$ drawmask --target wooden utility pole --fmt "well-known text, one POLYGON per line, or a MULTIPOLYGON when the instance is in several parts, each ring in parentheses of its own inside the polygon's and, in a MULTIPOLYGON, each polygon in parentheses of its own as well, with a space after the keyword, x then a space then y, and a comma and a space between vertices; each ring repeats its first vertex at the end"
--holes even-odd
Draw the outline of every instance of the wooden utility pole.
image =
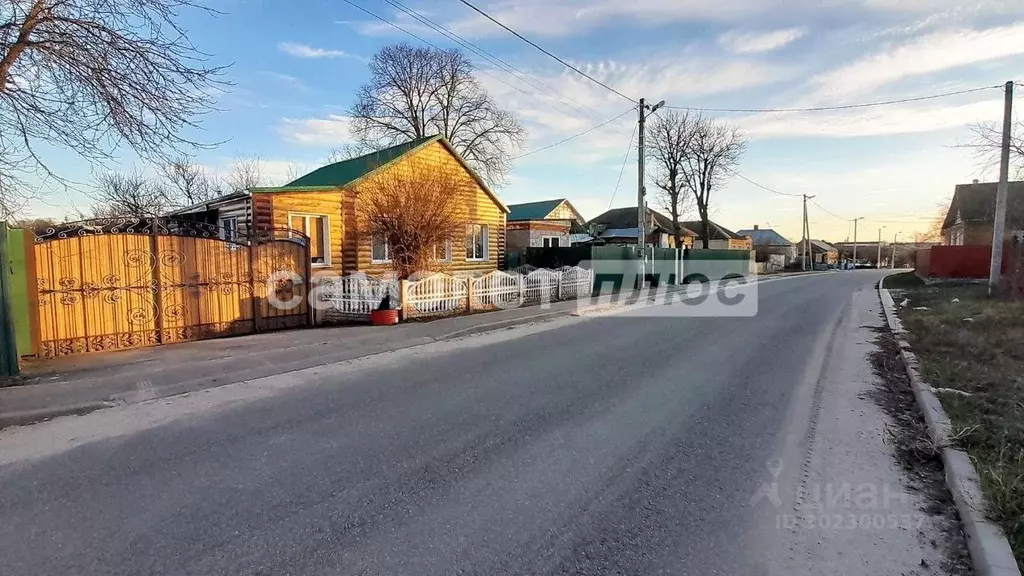
POLYGON ((1005 233, 1005 225, 1007 204, 1012 119, 1012 110, 1014 81, 1008 81, 1005 86, 1005 97, 999 181, 997 189, 990 268, 989 285, 988 292, 990 296, 998 294, 1003 252, 1003 241, 1005 233))
POLYGON ((802 261, 802 270, 806 271, 808 267, 808 258, 811 251, 810 248, 809 227, 807 205, 808 196, 804 193, 803 198, 803 221, 802 234, 804 241, 803 240, 802 261))
POLYGON ((852 257, 854 270, 857 266, 857 239, 858 221, 865 218, 863 217, 859 217, 854 219, 853 218, 854 228, 854 239, 853 252, 852 257))
POLYGON ((645 232, 646 218, 645 163, 645 128, 646 116, 648 112, 653 113, 666 104, 664 100, 653 106, 648 105, 644 98, 640 98, 638 109, 639 113, 638 140, 638 183, 637 232, 637 244, 641 256, 639 285, 637 289, 641 289, 646 279, 646 236, 645 232))

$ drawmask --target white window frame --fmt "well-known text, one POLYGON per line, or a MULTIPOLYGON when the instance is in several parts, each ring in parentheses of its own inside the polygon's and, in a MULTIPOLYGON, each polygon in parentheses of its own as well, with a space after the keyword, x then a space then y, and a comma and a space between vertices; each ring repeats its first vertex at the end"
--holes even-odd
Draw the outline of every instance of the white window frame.
MULTIPOLYGON (((307 231, 309 228, 309 218, 323 218, 324 224, 323 237, 324 247, 324 263, 311 263, 311 267, 318 268, 327 268, 331 266, 330 215, 318 213, 292 212, 287 212, 289 234, 293 230, 292 225, 292 217, 298 217, 305 218, 305 224, 307 231)), ((300 230, 296 231, 305 234, 311 244, 312 238, 306 233, 300 230)), ((311 246, 307 246, 310 252, 310 258, 312 258, 311 250, 311 246)))
POLYGON ((543 236, 541 240, 542 240, 542 247, 557 247, 561 247, 561 236, 543 236), (552 240, 557 241, 559 245, 555 246, 552 245, 552 240), (544 246, 544 241, 548 242, 548 246, 544 246))
POLYGON ((489 225, 480 223, 474 223, 466 225, 466 234, 465 247, 468 251, 469 246, 475 245, 474 238, 475 227, 479 227, 481 232, 482 240, 483 253, 482 257, 472 256, 474 257, 466 256, 466 262, 484 262, 489 261, 489 225))
POLYGON ((444 254, 442 258, 437 258, 436 244, 433 248, 434 261, 438 262, 447 263, 452 262, 452 240, 450 236, 444 240, 443 244, 444 254))
POLYGON ((371 264, 389 264, 392 262, 391 255, 391 251, 390 246, 388 242, 383 243, 385 251, 385 259, 378 259, 374 257, 374 252, 373 248, 376 243, 376 236, 371 236, 370 250, 371 260, 371 264))
POLYGON ((219 237, 223 240, 237 242, 238 236, 238 220, 237 216, 228 216, 226 217, 220 217, 218 221, 219 237), (232 222, 233 225, 230 231, 230 238, 225 225, 226 222, 232 222))

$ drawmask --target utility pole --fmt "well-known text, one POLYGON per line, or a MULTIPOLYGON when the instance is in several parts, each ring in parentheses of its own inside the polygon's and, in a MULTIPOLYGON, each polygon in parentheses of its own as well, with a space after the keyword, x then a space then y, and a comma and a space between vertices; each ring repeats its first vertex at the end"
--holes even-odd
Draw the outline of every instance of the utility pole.
POLYGON ((878 230, 877 252, 876 259, 876 269, 881 269, 881 252, 882 230, 886 227, 882 225, 878 230))
POLYGON ((895 270, 895 257, 897 240, 898 236, 903 231, 899 231, 894 234, 894 238, 891 253, 891 260, 890 264, 891 264, 890 268, 895 270))
POLYGON ((1012 110, 1014 81, 1008 81, 1005 86, 1005 97, 999 181, 997 189, 995 217, 993 225, 993 235, 988 293, 991 297, 997 293, 1000 279, 1003 249, 1007 203, 1010 150, 1012 123, 1012 110))
POLYGON ((807 206, 807 200, 816 197, 803 194, 803 225, 802 234, 803 238, 802 257, 802 270, 806 271, 808 268, 809 257, 811 253, 808 215, 807 206))
POLYGON ((640 98, 638 107, 639 117, 638 136, 638 175, 637 244, 641 255, 640 284, 637 289, 642 288, 646 278, 646 236, 645 232, 646 218, 645 163, 645 125, 647 112, 653 113, 666 104, 664 100, 653 106, 646 104, 646 99, 640 98))
POLYGON ((857 225, 859 220, 864 219, 864 217, 859 217, 854 219, 853 218, 854 230, 854 242, 852 258, 853 262, 854 269, 856 269, 857 263, 857 231, 858 227, 857 225))

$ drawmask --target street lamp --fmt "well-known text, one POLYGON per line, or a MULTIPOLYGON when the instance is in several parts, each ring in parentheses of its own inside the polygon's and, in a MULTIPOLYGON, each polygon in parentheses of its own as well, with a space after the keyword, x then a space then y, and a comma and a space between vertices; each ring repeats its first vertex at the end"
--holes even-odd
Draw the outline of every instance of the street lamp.
POLYGON ((881 252, 882 230, 887 227, 883 225, 878 230, 877 250, 876 261, 876 269, 881 269, 881 252))

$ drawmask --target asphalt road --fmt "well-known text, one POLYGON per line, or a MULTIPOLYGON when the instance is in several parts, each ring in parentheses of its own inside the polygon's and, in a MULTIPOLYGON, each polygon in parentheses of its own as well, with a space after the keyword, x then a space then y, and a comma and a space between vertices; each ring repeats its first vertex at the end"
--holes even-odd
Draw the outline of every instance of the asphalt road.
POLYGON ((476 336, 463 347, 435 345, 325 375, 277 394, 0 468, 0 575, 296 574, 769 574, 775 541, 765 515, 749 502, 765 478, 765 466, 805 424, 800 408, 809 385, 824 367, 823 351, 854 291, 872 289, 879 273, 847 272, 766 283, 759 287, 759 312, 755 318, 660 318, 614 315, 554 324, 551 329, 491 342, 476 336))

